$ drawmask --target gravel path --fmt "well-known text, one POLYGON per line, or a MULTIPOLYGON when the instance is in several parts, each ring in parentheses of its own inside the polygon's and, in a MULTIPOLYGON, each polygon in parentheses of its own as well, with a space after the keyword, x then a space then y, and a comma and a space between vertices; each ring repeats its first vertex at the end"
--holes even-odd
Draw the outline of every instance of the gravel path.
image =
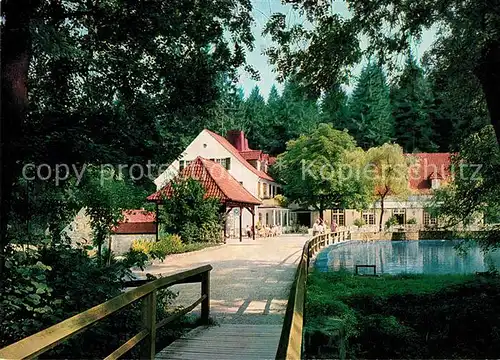
MULTIPOLYGON (((217 323, 240 324, 282 324, 290 288, 304 243, 308 237, 285 235, 281 237, 252 240, 244 239, 242 243, 232 240, 228 244, 191 253, 168 256, 163 263, 155 263, 138 276, 146 273, 166 275, 187 269, 207 264, 211 264, 214 268, 211 272, 211 315, 217 323)), ((200 297, 200 284, 181 284, 170 288, 179 293, 176 304, 181 305, 189 305, 200 297)))

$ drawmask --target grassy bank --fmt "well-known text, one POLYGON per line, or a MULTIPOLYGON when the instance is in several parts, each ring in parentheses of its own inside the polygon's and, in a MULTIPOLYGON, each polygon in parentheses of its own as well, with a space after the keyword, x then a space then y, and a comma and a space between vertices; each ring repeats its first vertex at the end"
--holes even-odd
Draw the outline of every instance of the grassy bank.
POLYGON ((343 351, 347 358, 498 358, 500 354, 500 279, 466 275, 410 275, 371 277, 361 277, 342 272, 332 273, 312 272, 308 281, 306 312, 306 353, 309 358, 338 358, 343 351))

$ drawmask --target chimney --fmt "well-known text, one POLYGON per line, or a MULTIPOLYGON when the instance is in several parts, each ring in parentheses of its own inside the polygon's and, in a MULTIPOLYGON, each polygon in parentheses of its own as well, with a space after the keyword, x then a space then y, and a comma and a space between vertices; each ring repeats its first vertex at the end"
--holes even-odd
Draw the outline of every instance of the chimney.
POLYGON ((245 137, 244 136, 245 144, 244 150, 249 150, 248 141, 249 140, 245 137))
POLYGON ((229 132, 228 130, 226 137, 229 142, 239 151, 244 151, 247 147, 248 149, 247 142, 247 141, 244 135, 244 132, 239 130, 230 130, 229 132))

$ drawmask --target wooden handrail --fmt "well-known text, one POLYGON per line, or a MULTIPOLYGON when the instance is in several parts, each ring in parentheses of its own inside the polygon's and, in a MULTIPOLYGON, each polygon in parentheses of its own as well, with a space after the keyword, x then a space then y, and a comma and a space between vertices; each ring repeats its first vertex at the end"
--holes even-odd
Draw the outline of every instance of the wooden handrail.
POLYGON ((297 360, 302 358, 303 336, 304 315, 305 305, 306 287, 311 257, 323 247, 332 244, 346 240, 348 234, 345 230, 341 232, 333 232, 317 235, 307 241, 304 245, 300 261, 297 268, 294 281, 292 285, 289 297, 280 339, 276 355, 277 360, 287 359, 288 360, 297 360))
POLYGON ((154 359, 155 353, 156 329, 174 320, 180 316, 188 312, 201 303, 202 309, 201 319, 208 323, 209 313, 209 286, 211 266, 210 264, 157 279, 122 294, 94 307, 6 347, 0 350, 0 359, 33 359, 68 339, 85 330, 97 322, 115 313, 121 309, 143 298, 143 327, 140 331, 106 358, 115 359, 124 354, 145 339, 147 340, 143 349, 143 358, 154 359), (156 324, 156 291, 172 285, 192 282, 202 282, 201 298, 192 305, 156 324))

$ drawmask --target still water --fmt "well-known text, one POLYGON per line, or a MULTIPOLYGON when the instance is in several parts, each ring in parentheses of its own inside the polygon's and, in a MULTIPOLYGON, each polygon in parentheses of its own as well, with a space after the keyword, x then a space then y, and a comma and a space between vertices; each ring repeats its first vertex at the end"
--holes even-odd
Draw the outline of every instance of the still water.
MULTIPOLYGON (((469 248, 465 255, 459 254, 455 247, 461 241, 439 240, 421 240, 419 241, 375 241, 371 242, 353 241, 332 245, 319 253, 316 259, 315 266, 319 271, 337 271, 343 268, 354 272, 355 265, 376 265, 377 274, 423 273, 428 274, 464 274, 485 271, 489 269, 490 263, 500 269, 500 251, 484 254, 476 245, 469 248)), ((360 273, 373 273, 373 269, 360 269, 360 273)))

